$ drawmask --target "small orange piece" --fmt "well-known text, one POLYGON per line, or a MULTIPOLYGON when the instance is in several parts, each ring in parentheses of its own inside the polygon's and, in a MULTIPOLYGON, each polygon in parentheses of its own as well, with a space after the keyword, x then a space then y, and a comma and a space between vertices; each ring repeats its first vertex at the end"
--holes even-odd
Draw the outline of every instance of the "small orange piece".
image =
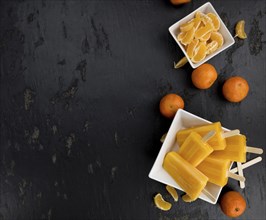
POLYGON ((162 209, 160 210, 166 211, 170 210, 172 206, 172 204, 164 200, 161 194, 159 192, 154 198, 154 202, 157 208, 162 209))
POLYGON ((187 48, 187 52, 186 50, 188 56, 190 57, 188 58, 192 58, 194 56, 194 52, 199 42, 199 41, 195 39, 193 40, 192 41, 188 46, 187 48))
POLYGON ((160 107, 160 111, 162 115, 168 118, 173 118, 175 115, 178 109, 184 109, 184 100, 179 95, 175 94, 167 94, 161 99, 159 107, 160 107))
POLYGON ((196 39, 200 39, 202 37, 206 34, 212 31, 213 29, 213 25, 211 23, 207 23, 204 27, 200 27, 195 33, 195 37, 196 39))
POLYGON ((211 13, 208 13, 207 15, 210 19, 211 17, 212 22, 214 26, 214 31, 218 31, 220 28, 220 22, 218 18, 215 14, 211 13))
POLYGON ((225 215, 229 216, 230 217, 238 217, 243 214, 246 208, 246 202, 242 195, 239 193, 235 191, 229 191, 223 195, 220 202, 220 206, 225 215))
POLYGON ((194 28, 194 21, 192 20, 186 23, 181 25, 180 28, 181 32, 186 32, 190 30, 190 28, 191 30, 193 26, 194 28))
POLYGON ((168 185, 167 184, 166 189, 170 195, 171 195, 175 202, 179 201, 178 200, 178 195, 176 189, 168 185))
POLYGON ((201 12, 199 12, 200 14, 201 19, 204 24, 207 25, 207 23, 213 24, 212 21, 212 19, 208 16, 201 12))
POLYGON ((211 42, 207 44, 207 54, 210 54, 217 50, 218 46, 218 42, 216 41, 211 41, 211 42))
POLYGON ((200 42, 198 47, 195 50, 195 54, 192 58, 191 61, 195 63, 197 63, 203 60, 206 56, 207 52, 207 48, 205 42, 200 42))
POLYGON ((188 31, 187 31, 185 36, 182 40, 181 43, 184 45, 188 45, 193 40, 195 32, 195 28, 193 27, 188 31))
POLYGON ((219 48, 223 45, 224 41, 222 34, 218 32, 212 32, 211 35, 210 39, 213 41, 217 41, 218 45, 218 49, 219 48))
POLYGON ((206 34, 200 38, 200 41, 205 42, 209 40, 211 36, 211 33, 213 32, 210 32, 206 34))
POLYGON ((186 32, 180 32, 177 36, 178 41, 182 41, 186 35, 186 32))
POLYGON ((192 73, 192 77, 191 75, 193 85, 199 89, 207 89, 211 87, 217 78, 218 75, 216 69, 210 64, 206 63, 196 68, 192 73))
POLYGON ((223 86, 222 91, 225 98, 226 99, 231 102, 239 102, 243 100, 248 94, 249 90, 249 86, 246 80, 243 78, 239 76, 233 76, 235 77, 230 77, 230 78, 226 80, 223 86))
POLYGON ((196 17, 193 19, 194 23, 194 28, 197 30, 199 27, 201 23, 201 19, 196 13, 196 17))

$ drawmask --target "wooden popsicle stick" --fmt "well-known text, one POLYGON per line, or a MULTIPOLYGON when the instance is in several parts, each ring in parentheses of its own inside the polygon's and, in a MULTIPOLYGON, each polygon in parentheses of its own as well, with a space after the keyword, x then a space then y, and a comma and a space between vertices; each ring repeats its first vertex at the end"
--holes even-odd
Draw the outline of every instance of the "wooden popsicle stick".
MULTIPOLYGON (((259 157, 255 158, 243 164, 242 165, 242 169, 248 168, 249 167, 261 161, 262 161, 262 157, 259 157)), ((234 173, 238 172, 238 171, 237 167, 232 169, 231 168, 230 173, 234 173)))
MULTIPOLYGON (((244 176, 243 173, 242 165, 241 162, 237 162, 238 173, 240 176, 244 176)), ((240 183, 240 187, 241 189, 245 188, 245 182, 241 181, 239 181, 240 183)))
POLYGON ((258 154, 262 154, 263 153, 263 149, 254 147, 246 146, 246 151, 250 153, 258 154))
POLYGON ((237 129, 233 130, 227 132, 224 132, 222 135, 223 138, 227 138, 233 136, 241 134, 239 133, 241 132, 237 129))
POLYGON ((229 171, 230 172, 226 172, 228 173, 228 177, 239 181, 243 181, 244 182, 245 181, 245 177, 243 176, 238 175, 234 173, 232 173, 229 171))
POLYGON ((203 143, 204 142, 206 142, 213 137, 216 133, 216 132, 217 131, 213 130, 209 132, 202 138, 203 143))
POLYGON ((211 201, 215 202, 216 200, 216 199, 209 191, 204 188, 202 191, 202 193, 208 197, 211 201))

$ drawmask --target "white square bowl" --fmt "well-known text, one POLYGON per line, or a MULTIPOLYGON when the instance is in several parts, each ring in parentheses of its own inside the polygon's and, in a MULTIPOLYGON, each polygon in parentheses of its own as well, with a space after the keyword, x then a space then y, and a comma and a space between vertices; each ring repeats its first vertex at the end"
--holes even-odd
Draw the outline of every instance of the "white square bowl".
POLYGON ((196 68, 206 62, 210 59, 226 49, 231 46, 235 43, 235 41, 233 37, 229 31, 216 11, 210 2, 208 2, 203 5, 185 17, 174 24, 170 27, 169 26, 169 31, 170 33, 177 43, 187 58, 192 68, 196 68), (185 49, 181 43, 177 40, 177 36, 180 32, 180 25, 186 23, 195 17, 196 12, 198 12, 198 11, 206 14, 207 13, 212 13, 216 15, 220 21, 220 27, 219 31, 222 35, 224 39, 224 44, 217 50, 213 53, 210 54, 205 57, 205 59, 200 62, 196 63, 193 63, 186 53, 185 49))
MULTIPOLYGON (((213 123, 188 112, 184 110, 179 109, 176 114, 170 127, 163 144, 153 166, 149 174, 149 178, 171 186, 182 191, 182 189, 168 173, 164 169, 162 165, 166 154, 171 151, 177 151, 179 147, 176 141, 176 134, 179 130, 195 126, 213 123)), ((213 197, 209 197, 202 193, 200 194, 199 198, 212 204, 216 204, 222 189, 222 187, 208 182, 205 188, 213 197)), ((229 131, 229 129, 223 128, 224 131, 229 131)))

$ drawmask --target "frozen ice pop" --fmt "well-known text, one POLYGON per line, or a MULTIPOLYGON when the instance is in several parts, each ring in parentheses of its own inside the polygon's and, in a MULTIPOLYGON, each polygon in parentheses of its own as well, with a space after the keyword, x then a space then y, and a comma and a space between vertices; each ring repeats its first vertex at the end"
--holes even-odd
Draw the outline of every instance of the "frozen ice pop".
POLYGON ((246 152, 257 153, 255 154, 260 154, 264 151, 263 150, 259 148, 251 147, 246 146, 246 136, 242 135, 234 135, 236 136, 229 137, 225 139, 226 141, 226 147, 224 150, 214 151, 211 155, 221 159, 228 159, 231 161, 242 162, 246 162, 246 152))
POLYGON ((206 142, 215 135, 215 131, 210 131, 210 132, 206 134, 203 138, 197 133, 195 132, 191 132, 185 140, 177 152, 181 156, 194 167, 198 166, 203 160, 213 152, 213 148, 207 143, 206 142))
POLYGON ((168 173, 176 182, 188 195, 191 199, 193 201, 197 199, 201 192, 207 184, 208 178, 196 168, 191 165, 191 164, 181 157, 178 153, 174 152, 168 152, 164 158, 163 167, 168 173))
POLYGON ((232 177, 231 178, 243 181, 245 181, 245 178, 241 176, 234 174, 233 174, 229 172, 230 162, 231 164, 230 160, 222 159, 218 159, 215 157, 211 155, 209 156, 197 166, 197 169, 200 171, 209 178, 209 182, 210 182, 223 187, 223 186, 227 184, 228 180, 228 177, 232 177))
POLYGON ((226 145, 225 137, 234 135, 239 134, 239 130, 235 130, 228 132, 224 133, 222 129, 221 124, 220 122, 216 122, 214 123, 190 128, 181 130, 177 132, 176 137, 179 146, 181 146, 185 140, 192 131, 196 132, 202 136, 202 137, 208 133, 209 131, 213 130, 217 133, 208 141, 208 143, 214 150, 221 150, 225 149, 226 145))

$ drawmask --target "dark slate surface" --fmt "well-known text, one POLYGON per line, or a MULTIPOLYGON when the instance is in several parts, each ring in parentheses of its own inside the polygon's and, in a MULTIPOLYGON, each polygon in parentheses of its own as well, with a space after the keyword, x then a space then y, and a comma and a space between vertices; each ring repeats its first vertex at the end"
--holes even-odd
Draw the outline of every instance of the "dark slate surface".
MULTIPOLYGON (((210 90, 200 91, 193 87, 190 78, 192 70, 189 65, 179 70, 172 69, 173 62, 182 58, 182 53, 168 33, 168 27, 204 3, 200 0, 177 8, 172 6, 165 0, 120 0, 30 1, 14 1, 0 0, 0 83, 0 110, 1 114, 0 149, 0 219, 22 220, 37 219, 169 219, 229 219, 222 214, 218 204, 212 205, 200 200, 188 205, 179 200, 168 213, 154 208, 153 197, 159 191, 167 200, 171 200, 163 185, 148 178, 149 173, 161 145, 159 139, 169 128, 171 121, 162 117, 159 112, 158 103, 162 96, 171 92, 179 93, 185 100, 185 110, 212 121, 221 121, 224 126, 232 129, 239 128, 243 134, 247 135, 249 145, 265 148, 265 50, 265 25, 266 4, 264 0, 248 1, 241 0, 227 1, 221 0, 211 1, 232 33, 236 22, 241 19, 245 19, 248 38, 244 41, 236 39, 236 45, 209 61, 216 67, 219 74, 218 80, 210 90), (249 82, 250 92, 247 98, 239 104, 233 104, 225 101, 221 94, 221 86, 226 78, 235 75, 243 76, 249 82)), ((247 210, 240 219, 265 219, 265 160, 244 172, 247 180, 245 189, 241 190, 236 182, 230 181, 225 190, 231 189, 241 192, 247 200, 247 210)))

